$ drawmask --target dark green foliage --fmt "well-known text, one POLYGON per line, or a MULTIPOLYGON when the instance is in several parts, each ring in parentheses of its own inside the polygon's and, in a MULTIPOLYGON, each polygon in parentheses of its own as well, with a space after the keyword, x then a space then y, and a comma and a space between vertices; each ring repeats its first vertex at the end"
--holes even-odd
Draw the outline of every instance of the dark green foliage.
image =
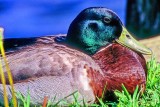
POLYGON ((160 5, 160 0, 128 0, 127 3, 127 9, 126 22, 126 26, 128 30, 134 34, 138 38, 145 38, 150 37, 154 35, 160 34, 160 8, 159 3, 160 5))

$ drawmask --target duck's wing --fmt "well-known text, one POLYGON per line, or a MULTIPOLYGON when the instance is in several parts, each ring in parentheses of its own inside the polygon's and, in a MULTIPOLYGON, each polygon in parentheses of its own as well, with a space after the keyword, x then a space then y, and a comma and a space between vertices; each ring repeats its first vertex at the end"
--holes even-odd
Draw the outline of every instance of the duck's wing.
MULTIPOLYGON (((99 69, 97 65, 94 62, 88 55, 84 54, 81 52, 74 49, 68 48, 70 47, 63 45, 65 44, 59 44, 54 41, 55 37, 56 36, 52 36, 48 37, 42 37, 35 40, 30 42, 30 44, 23 43, 26 45, 15 47, 19 49, 8 51, 7 55, 7 59, 12 73, 13 77, 15 83, 18 82, 25 80, 26 80, 29 78, 35 77, 50 76, 57 76, 64 75, 76 68, 78 64, 80 64, 84 66, 86 64, 96 69, 99 69)), ((5 68, 5 65, 2 66, 5 68)))
MULTIPOLYGON (((35 43, 29 45, 23 46, 19 49, 15 51, 10 52, 7 54, 7 58, 12 74, 14 82, 15 89, 16 91, 20 91, 23 95, 27 95, 27 89, 29 88, 32 101, 35 101, 32 103, 42 103, 44 96, 48 96, 54 98, 52 97, 57 96, 56 100, 59 100, 72 93, 78 90, 82 96, 84 96, 87 100, 92 102, 95 100, 95 96, 92 88, 90 84, 91 79, 86 76, 88 76, 86 68, 86 66, 90 67, 94 70, 102 74, 102 73, 99 67, 94 61, 91 57, 81 52, 64 45, 56 43, 54 40, 55 37, 43 37, 38 39, 37 39, 35 43)), ((5 69, 5 65, 3 65, 4 69, 5 69)), ((5 70, 6 77, 7 77, 6 71, 5 70)), ((3 87, 1 86, 0 86, 1 89, 3 87)), ((72 100, 73 102, 73 97, 72 100)))

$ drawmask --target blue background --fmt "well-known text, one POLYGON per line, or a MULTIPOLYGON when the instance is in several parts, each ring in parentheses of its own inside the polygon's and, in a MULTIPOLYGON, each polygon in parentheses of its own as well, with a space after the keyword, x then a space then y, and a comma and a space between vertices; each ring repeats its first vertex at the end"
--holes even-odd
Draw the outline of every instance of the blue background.
POLYGON ((125 22, 126 0, 64 0, 14 0, 0 0, 0 27, 3 27, 5 30, 4 34, 5 38, 15 38, 45 36, 45 35, 62 34, 67 33, 68 28, 73 19, 79 14, 79 12, 88 7, 90 7, 99 6, 108 8, 116 12, 121 19, 124 24, 125 22))

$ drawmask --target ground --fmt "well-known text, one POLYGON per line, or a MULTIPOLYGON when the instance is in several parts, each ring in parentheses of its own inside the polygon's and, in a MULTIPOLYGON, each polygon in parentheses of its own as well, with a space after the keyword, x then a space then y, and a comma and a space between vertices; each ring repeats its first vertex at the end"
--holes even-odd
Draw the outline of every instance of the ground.
MULTIPOLYGON (((155 54, 153 54, 156 58, 158 61, 159 63, 160 61, 160 35, 158 35, 158 36, 147 39, 146 39, 139 41, 147 47, 150 48, 153 52, 155 54)), ((149 55, 145 55, 145 57, 147 60, 147 61, 152 57, 149 55)))

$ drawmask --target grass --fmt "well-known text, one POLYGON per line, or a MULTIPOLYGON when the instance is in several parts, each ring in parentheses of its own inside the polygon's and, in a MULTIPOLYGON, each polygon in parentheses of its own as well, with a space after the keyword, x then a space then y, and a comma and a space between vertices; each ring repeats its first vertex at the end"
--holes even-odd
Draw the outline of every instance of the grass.
POLYGON ((119 98, 119 104, 118 102, 117 107, 160 107, 160 65, 153 57, 147 64, 147 70, 148 68, 147 77, 146 89, 145 91, 142 95, 141 97, 140 95, 140 91, 138 91, 138 86, 135 90, 133 95, 131 96, 127 91, 123 85, 122 88, 123 86, 123 90, 122 92, 116 91, 115 92, 116 94, 119 98))
MULTIPOLYGON (((77 100, 79 96, 78 92, 75 92, 69 95, 69 96, 73 96, 74 100, 72 103, 68 103, 63 99, 59 101, 60 102, 54 104, 49 101, 48 101, 47 97, 45 98, 44 99, 43 105, 38 106, 36 105, 31 105, 29 90, 27 96, 24 96, 20 93, 16 93, 16 96, 20 99, 18 102, 18 107, 31 107, 29 106, 38 107, 55 107, 59 104, 68 106, 69 107, 81 107, 79 106, 90 107, 160 107, 160 63, 157 62, 155 58, 150 58, 152 59, 148 62, 147 63, 147 79, 146 88, 145 92, 141 95, 138 85, 136 88, 133 95, 130 95, 126 89, 124 85, 122 85, 122 87, 123 91, 121 92, 117 90, 114 92, 115 94, 118 98, 118 102, 113 102, 103 101, 102 98, 97 98, 99 102, 98 104, 91 104, 89 105, 85 103, 86 102, 82 100, 82 101, 77 100)), ((1 48, 0 49, 3 60, 7 63, 5 56, 4 50, 2 44, 2 33, 0 29, 0 44, 1 48)), ((2 58, 0 60, 0 75, 3 83, 4 89, 5 89, 5 80, 4 76, 1 62, 2 58)), ((16 107, 17 107, 17 102, 15 98, 9 103, 9 106, 16 107)), ((9 68, 6 67, 7 70, 8 68, 8 75, 10 75, 10 84, 13 84, 12 79, 9 68)), ((5 95, 4 100, 5 101, 4 104, 7 107, 8 107, 8 100, 5 95)), ((4 90, 5 94, 7 92, 4 90)), ((14 92, 14 90, 11 91, 14 92)), ((14 94, 15 93, 11 94, 14 95, 14 94)), ((67 95, 66 97, 68 97, 67 95)))
POLYGON ((12 76, 9 66, 8 62, 7 61, 6 54, 5 56, 5 51, 3 45, 3 28, 0 28, 0 75, 2 83, 4 96, 4 101, 5 107, 8 107, 8 101, 6 87, 6 81, 3 70, 4 70, 2 67, 2 62, 4 62, 6 71, 8 76, 10 87, 11 85, 11 92, 13 100, 14 104, 13 102, 13 107, 17 107, 17 102, 14 90, 14 88, 12 76))

